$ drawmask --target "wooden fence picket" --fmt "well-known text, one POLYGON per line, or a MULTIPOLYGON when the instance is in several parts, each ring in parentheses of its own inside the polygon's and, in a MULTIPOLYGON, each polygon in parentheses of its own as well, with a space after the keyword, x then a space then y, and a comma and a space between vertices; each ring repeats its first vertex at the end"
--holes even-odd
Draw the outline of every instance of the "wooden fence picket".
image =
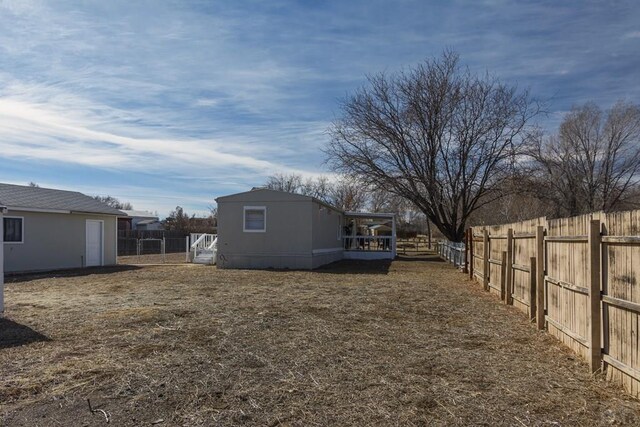
POLYGON ((469 228, 466 240, 467 270, 469 277, 482 283, 484 289, 495 294, 504 302, 513 305, 526 313, 540 331, 545 329, 588 362, 591 372, 605 368, 607 378, 622 385, 633 396, 640 398, 640 286, 640 221, 640 210, 607 214, 596 213, 574 217, 549 220, 542 218, 509 224, 469 228))

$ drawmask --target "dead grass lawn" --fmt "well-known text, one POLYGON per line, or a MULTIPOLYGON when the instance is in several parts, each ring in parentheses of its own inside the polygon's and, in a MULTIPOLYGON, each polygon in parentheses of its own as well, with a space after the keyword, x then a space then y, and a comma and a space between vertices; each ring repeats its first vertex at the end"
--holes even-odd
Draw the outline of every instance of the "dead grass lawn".
POLYGON ((39 276, 7 284, 7 318, 0 323, 0 426, 106 425, 103 413, 90 414, 86 400, 110 414, 112 425, 157 425, 161 426, 236 425, 285 426, 408 425, 556 426, 635 425, 640 418, 640 403, 625 396, 620 389, 589 375, 586 365, 547 334, 537 332, 519 311, 502 305, 448 265, 430 258, 412 257, 385 264, 342 262, 314 272, 218 270, 207 266, 154 266, 91 271, 82 275, 39 276))

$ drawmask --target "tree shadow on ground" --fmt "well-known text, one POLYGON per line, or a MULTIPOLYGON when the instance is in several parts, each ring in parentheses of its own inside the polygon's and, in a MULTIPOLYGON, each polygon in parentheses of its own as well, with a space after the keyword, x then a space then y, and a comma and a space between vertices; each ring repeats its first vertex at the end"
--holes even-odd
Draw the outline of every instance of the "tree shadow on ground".
POLYGON ((446 261, 438 255, 433 253, 416 253, 414 254, 399 254, 397 258, 398 261, 406 261, 411 262, 415 261, 426 262, 433 262, 442 263, 446 261))
POLYGON ((7 273, 5 276, 5 283, 17 283, 40 279, 59 277, 76 277, 100 274, 110 274, 140 269, 144 267, 129 265, 114 265, 116 266, 100 267, 89 267, 73 269, 53 270, 44 272, 28 273, 7 273))
POLYGON ((15 322, 6 318, 0 318, 0 349, 3 349, 20 346, 36 342, 50 341, 50 338, 34 330, 29 327, 15 322))
POLYGON ((384 260, 341 260, 320 267, 312 271, 319 273, 340 274, 388 274, 390 266, 393 261, 386 259, 384 260))

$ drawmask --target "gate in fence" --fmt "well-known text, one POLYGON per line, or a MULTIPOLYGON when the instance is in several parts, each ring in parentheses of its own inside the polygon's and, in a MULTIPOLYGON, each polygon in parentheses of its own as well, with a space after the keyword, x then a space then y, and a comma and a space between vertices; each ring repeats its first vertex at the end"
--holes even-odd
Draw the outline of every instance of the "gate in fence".
POLYGON ((141 255, 153 253, 156 254, 165 253, 182 253, 186 251, 185 238, 189 234, 177 231, 159 230, 118 230, 118 256, 124 256, 141 255), (142 243, 142 249, 139 248, 142 243))

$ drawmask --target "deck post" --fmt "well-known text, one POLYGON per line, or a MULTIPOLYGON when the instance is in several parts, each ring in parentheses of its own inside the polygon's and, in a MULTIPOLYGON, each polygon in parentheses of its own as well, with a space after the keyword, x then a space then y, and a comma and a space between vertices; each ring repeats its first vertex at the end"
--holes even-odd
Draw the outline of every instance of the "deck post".
POLYGON ((395 215, 393 215, 392 218, 392 240, 391 245, 392 245, 391 249, 392 253, 392 259, 395 259, 397 254, 396 245, 396 226, 395 215))
POLYGON ((589 334, 589 363, 592 374, 601 368, 602 359, 601 342, 601 268, 600 264, 601 260, 600 250, 601 248, 600 220, 594 219, 590 222, 588 238, 589 282, 589 292, 588 296, 589 302, 588 316, 589 334))

